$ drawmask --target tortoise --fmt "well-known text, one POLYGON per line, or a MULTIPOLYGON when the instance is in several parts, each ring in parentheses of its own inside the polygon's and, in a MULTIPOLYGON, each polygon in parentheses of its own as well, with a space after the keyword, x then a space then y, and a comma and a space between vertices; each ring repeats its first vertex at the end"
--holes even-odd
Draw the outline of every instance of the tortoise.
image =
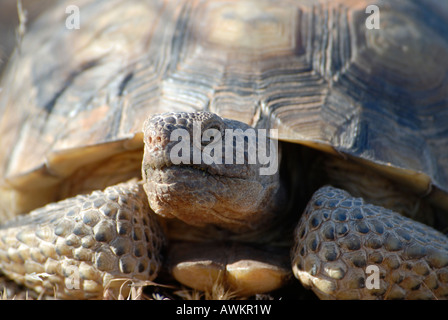
POLYGON ((445 234, 448 206, 448 133, 445 126, 448 120, 448 46, 447 5, 433 1, 286 0, 208 1, 83 1, 73 6, 71 1, 61 1, 45 13, 28 29, 2 79, 0 137, 1 185, 0 270, 11 279, 41 293, 68 299, 89 299, 110 297, 130 290, 129 283, 156 281, 167 271, 182 284, 199 290, 214 291, 217 283, 239 298, 272 291, 298 279, 322 299, 440 299, 448 296, 448 240, 445 234))

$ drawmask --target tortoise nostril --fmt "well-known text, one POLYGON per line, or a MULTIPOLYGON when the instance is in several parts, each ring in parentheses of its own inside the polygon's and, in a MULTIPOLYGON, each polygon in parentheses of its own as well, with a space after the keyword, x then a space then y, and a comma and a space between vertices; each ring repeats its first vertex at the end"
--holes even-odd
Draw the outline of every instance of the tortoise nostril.
POLYGON ((150 145, 151 143, 152 145, 152 137, 149 137, 148 141, 150 145))
POLYGON ((161 142, 161 138, 159 135, 156 139, 157 143, 160 143, 161 142))

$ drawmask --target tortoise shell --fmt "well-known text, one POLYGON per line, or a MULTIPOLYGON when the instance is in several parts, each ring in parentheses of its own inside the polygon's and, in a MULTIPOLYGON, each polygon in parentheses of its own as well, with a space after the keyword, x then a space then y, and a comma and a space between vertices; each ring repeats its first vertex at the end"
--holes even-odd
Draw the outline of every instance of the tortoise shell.
POLYGON ((448 174, 448 43, 447 6, 435 1, 361 1, 357 0, 251 1, 84 1, 77 3, 78 11, 66 12, 72 2, 64 0, 44 14, 26 33, 3 79, 0 100, 0 165, 2 209, 9 214, 24 212, 67 196, 104 187, 140 174, 142 151, 142 124, 148 115, 168 111, 208 110, 255 126, 277 129, 277 139, 302 144, 355 159, 384 171, 411 186, 419 193, 431 193, 435 202, 447 208, 448 174), (80 19, 79 30, 71 25, 78 12, 80 19))

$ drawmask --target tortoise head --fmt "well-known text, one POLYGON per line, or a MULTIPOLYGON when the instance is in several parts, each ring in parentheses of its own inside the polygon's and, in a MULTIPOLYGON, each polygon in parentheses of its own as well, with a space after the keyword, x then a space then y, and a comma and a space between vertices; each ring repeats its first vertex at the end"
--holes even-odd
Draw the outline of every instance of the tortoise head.
POLYGON ((277 141, 268 138, 265 130, 257 130, 242 122, 222 118, 210 112, 172 112, 150 117, 144 124, 144 140, 145 146, 142 173, 150 205, 157 214, 170 218, 175 217, 191 225, 202 226, 210 224, 234 231, 241 232, 257 229, 261 224, 265 224, 279 213, 284 202, 282 189, 277 168, 278 164, 278 154, 277 141))

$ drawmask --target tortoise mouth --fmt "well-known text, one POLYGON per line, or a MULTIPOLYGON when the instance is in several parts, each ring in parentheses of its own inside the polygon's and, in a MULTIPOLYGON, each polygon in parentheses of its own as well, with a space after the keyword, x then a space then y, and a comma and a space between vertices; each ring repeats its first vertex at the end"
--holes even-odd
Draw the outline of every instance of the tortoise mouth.
POLYGON ((202 161, 199 163, 174 163, 169 156, 169 150, 163 150, 165 151, 158 154, 150 153, 145 157, 144 166, 145 170, 148 171, 166 173, 175 171, 177 179, 182 178, 183 174, 181 173, 186 173, 190 179, 193 173, 195 173, 199 176, 206 176, 213 177, 217 179, 231 179, 252 180, 257 178, 256 170, 260 167, 256 165, 246 163, 238 164, 211 163, 209 164, 202 161))
POLYGON ((150 181, 155 178, 157 183, 170 183, 168 184, 180 183, 201 179, 205 177, 214 177, 218 179, 218 177, 226 178, 226 175, 214 172, 210 167, 205 165, 189 164, 166 164, 159 166, 148 166, 146 170, 146 177, 153 177, 148 180, 150 181))
POLYGON ((205 168, 194 165, 173 165, 159 168, 152 168, 147 170, 147 174, 145 188, 151 208, 158 214, 164 217, 171 218, 177 218, 192 226, 203 227, 210 224, 214 225, 227 226, 225 229, 245 228, 246 223, 240 215, 231 209, 232 205, 229 199, 220 204, 221 194, 224 185, 231 184, 230 180, 234 181, 239 179, 234 179, 226 177, 219 177, 209 172, 205 168))
POLYGON ((167 165, 159 167, 150 167, 148 171, 153 172, 152 176, 157 175, 158 179, 154 182, 161 183, 168 183, 170 184, 183 182, 184 180, 188 181, 192 181, 194 177, 200 178, 212 176, 216 176, 216 174, 210 173, 208 168, 195 165, 180 164, 178 165, 167 165))

